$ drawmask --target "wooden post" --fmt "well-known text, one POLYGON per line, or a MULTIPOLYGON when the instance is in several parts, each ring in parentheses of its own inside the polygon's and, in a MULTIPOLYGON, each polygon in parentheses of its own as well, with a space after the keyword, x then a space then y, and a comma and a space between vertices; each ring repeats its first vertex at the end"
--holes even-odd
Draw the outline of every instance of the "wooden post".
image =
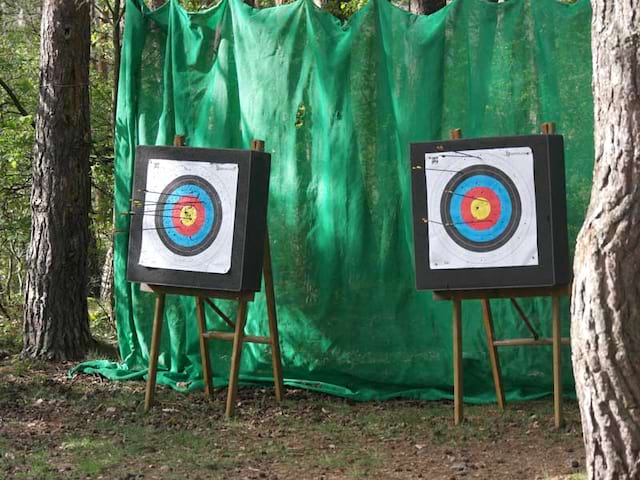
POLYGON ((541 131, 543 134, 550 135, 555 134, 556 126, 554 122, 546 122, 541 125, 541 131))
POLYGON ((463 406, 463 366, 462 343, 462 306, 460 298, 454 297, 453 300, 453 358, 454 380, 454 421, 455 425, 459 425, 462 421, 464 417, 463 406))
POLYGON ((154 393, 156 384, 157 366, 164 312, 165 297, 164 293, 158 293, 156 299, 155 310, 152 335, 147 382, 145 395, 144 412, 148 412, 153 402, 154 393))
MULTIPOLYGON (((454 419, 457 426, 463 420, 462 403, 463 398, 462 355, 462 312, 461 305, 463 300, 480 300, 483 304, 483 313, 490 347, 497 353, 495 347, 503 346, 544 345, 553 347, 554 400, 555 416, 555 423, 558 428, 563 425, 562 406, 561 347, 570 343, 570 338, 561 338, 560 323, 560 297, 570 295, 570 286, 564 285, 552 287, 534 287, 479 290, 439 291, 433 293, 434 300, 445 300, 453 302, 453 356, 454 378, 454 419), (494 298, 512 298, 515 296, 524 298, 539 297, 552 297, 552 318, 553 338, 523 338, 503 340, 495 340, 493 337, 492 322, 489 299, 494 298)), ((496 369, 494 369, 494 382, 498 378, 501 391, 502 387, 498 358, 496 354, 496 369)), ((504 393, 498 394, 498 382, 496 382, 496 394, 504 402, 504 393)))
POLYGON ((552 324, 553 356, 554 401, 554 410, 555 424, 556 428, 560 428, 563 424, 562 399, 562 381, 561 358, 561 333, 560 310, 560 298, 557 294, 553 294, 552 299, 552 324))
MULTIPOLYGON (((453 338, 453 357, 454 379, 454 421, 455 425, 459 425, 463 420, 464 416, 463 399, 464 394, 463 383, 463 358, 462 335, 462 304, 460 298, 454 296, 453 301, 453 326, 452 330, 453 338)), ((454 140, 462 138, 462 130, 459 128, 450 129, 450 139, 454 140)))
POLYGON ((483 312, 483 317, 486 334, 492 372, 497 402, 500 410, 504 410, 505 404, 504 392, 501 379, 501 373, 498 354, 494 341, 494 332, 490 302, 490 299, 485 298, 481 300, 483 312))
POLYGON ((277 401, 281 401, 283 396, 283 381, 281 363, 281 357, 278 328, 274 286, 272 268, 270 246, 268 230, 265 235, 263 270, 269 327, 269 334, 271 343, 272 357, 272 362, 275 390, 275 394, 277 401))
POLYGON ((199 332, 199 342, 204 384, 204 392, 206 398, 211 399, 213 391, 212 378, 212 374, 210 364, 207 339, 204 335, 206 331, 206 319, 204 305, 204 301, 202 297, 196 295, 196 313, 199 332))
MULTIPOLYGON (((564 422, 562 408, 562 375, 561 352, 562 341, 561 334, 560 305, 560 297, 556 294, 552 294, 552 320, 553 364, 554 396, 554 419, 556 428, 561 428, 564 422)), ((556 126, 554 122, 546 122, 541 125, 541 130, 543 134, 550 135, 554 134, 556 130, 556 126)))
POLYGON ((175 135, 174 140, 174 146, 178 147, 182 147, 185 146, 186 137, 183 135, 175 135))
POLYGON ((239 372, 244 335, 244 331, 247 315, 247 301, 244 299, 240 299, 238 307, 236 326, 234 335, 228 391, 226 409, 226 418, 233 417, 238 387, 239 372))
MULTIPOLYGON (((277 325, 277 316, 271 257, 269 231, 268 233, 268 225, 265 230, 265 239, 263 261, 263 274, 265 285, 265 293, 269 326, 269 333, 272 356, 272 362, 275 390, 275 394, 277 401, 281 401, 283 396, 283 383, 281 363, 281 357, 278 328, 277 325)), ((263 140, 253 140, 251 143, 251 149, 257 151, 264 151, 265 143, 263 140)))
MULTIPOLYGON (((164 314, 165 293, 157 293, 153 326, 147 383, 146 387, 144 409, 144 413, 148 412, 152 404, 156 385, 157 365, 159 350, 162 326, 164 314)), ((176 135, 174 138, 174 146, 184 146, 185 142, 185 135, 176 135)))

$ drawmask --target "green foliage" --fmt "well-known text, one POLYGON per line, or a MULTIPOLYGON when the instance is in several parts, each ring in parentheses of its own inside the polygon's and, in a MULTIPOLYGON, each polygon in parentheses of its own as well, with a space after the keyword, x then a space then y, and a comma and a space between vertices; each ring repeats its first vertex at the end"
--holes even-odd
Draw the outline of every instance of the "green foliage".
POLYGON ((349 0, 345 1, 339 0, 328 0, 324 7, 324 9, 328 11, 338 18, 345 20, 349 18, 356 12, 366 4, 368 0, 349 0))
POLYGON ((33 125, 38 97, 37 81, 38 75, 39 37, 38 31, 39 9, 36 2, 24 0, 11 5, 1 4, 0 9, 0 90, 0 172, 0 240, 0 307, 0 317, 5 316, 12 304, 21 302, 26 272, 25 260, 30 231, 30 209, 29 205, 31 164, 35 133, 33 125))
MULTIPOLYGON (((30 180, 35 134, 34 128, 38 98, 39 66, 39 37, 41 2, 37 0, 17 0, 0 3, 0 79, 7 88, 0 87, 0 171, 4 173, 0 177, 0 257, 0 317, 20 315, 17 309, 22 302, 27 270, 26 255, 30 237, 30 180)), ((114 142, 113 128, 114 108, 113 90, 116 58, 114 39, 124 6, 124 0, 94 0, 92 19, 90 78, 91 90, 92 153, 91 158, 92 207, 91 220, 92 239, 89 252, 90 294, 96 297, 99 293, 100 281, 105 255, 112 242, 114 142)), ((365 4, 367 0, 329 0, 324 8, 339 18, 346 19, 365 4)), ((199 11, 214 6, 218 0, 180 0, 188 11, 199 11)), ((274 0, 257 0, 257 5, 262 8, 276 5, 274 0)))
POLYGON ((91 224, 92 228, 92 240, 89 253, 89 292, 94 296, 99 294, 101 274, 106 253, 112 241, 113 207, 114 128, 114 77, 116 70, 116 57, 114 45, 114 24, 117 20, 118 13, 124 6, 124 0, 95 0, 95 13, 92 21, 90 78, 91 90, 91 129, 92 141, 91 166, 92 202, 91 224))
MULTIPOLYGON (((366 4, 368 0, 329 0, 321 7, 326 10, 338 18, 345 20, 352 16, 352 15, 366 4)), ((209 8, 218 3, 217 1, 207 0, 180 0, 182 5, 189 11, 195 12, 209 8)), ((267 8, 276 6, 275 0, 256 0, 256 6, 259 8, 267 8)), ((293 2, 295 0, 282 0, 279 5, 285 5, 293 2)))
POLYGON ((207 0, 181 0, 182 5, 189 11, 195 12, 209 8, 213 6, 218 3, 217 1, 207 0))
MULTIPOLYGON (((3 173, 0 177, 0 296, 0 317, 11 316, 11 309, 22 302, 26 273, 26 255, 30 234, 30 208, 31 168, 35 135, 34 124, 38 99, 40 2, 33 0, 20 0, 0 4, 0 103, 0 168, 3 173)), ((91 90, 92 150, 91 159, 92 203, 92 240, 90 250, 90 292, 97 295, 105 253, 111 242, 113 190, 113 87, 114 65, 113 29, 114 21, 112 10, 118 4, 118 0, 95 0, 92 23, 90 80, 91 90)))

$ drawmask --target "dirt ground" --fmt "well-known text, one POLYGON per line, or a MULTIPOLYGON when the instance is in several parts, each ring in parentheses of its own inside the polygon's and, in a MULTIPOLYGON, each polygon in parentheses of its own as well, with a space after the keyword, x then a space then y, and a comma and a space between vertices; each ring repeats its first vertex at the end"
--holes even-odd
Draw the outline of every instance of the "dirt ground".
POLYGON ((86 374, 69 380, 66 374, 71 364, 51 365, 25 362, 12 355, 0 360, 0 478, 13 479, 329 479, 521 479, 580 478, 584 460, 577 405, 569 400, 565 403, 567 426, 560 431, 553 430, 552 399, 510 405, 503 415, 495 405, 466 407, 467 420, 460 428, 452 425, 452 405, 446 402, 394 401, 357 403, 306 391, 289 389, 282 405, 275 402, 272 388, 241 387, 236 418, 228 422, 223 416, 226 389, 217 390, 214 401, 207 402, 201 393, 184 395, 159 386, 153 411, 147 415, 142 414, 143 382, 110 382, 86 374))

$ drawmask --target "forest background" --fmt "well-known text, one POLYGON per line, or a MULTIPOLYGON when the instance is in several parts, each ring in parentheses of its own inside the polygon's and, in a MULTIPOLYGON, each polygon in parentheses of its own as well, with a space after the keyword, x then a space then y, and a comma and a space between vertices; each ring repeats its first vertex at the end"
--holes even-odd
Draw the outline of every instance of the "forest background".
MULTIPOLYGON (((29 244, 31 223, 30 208, 31 172, 35 134, 35 118, 38 99, 41 5, 40 0, 16 0, 11 2, 0 2, 0 274, 0 320, 0 351, 16 352, 20 350, 20 334, 23 315, 24 292, 27 274, 27 251, 29 244)), ((91 6, 90 116, 91 120, 91 189, 92 205, 90 217, 89 278, 88 288, 90 321, 94 337, 110 343, 115 342, 115 325, 112 312, 112 258, 113 220, 114 124, 121 42, 124 25, 124 0, 92 0, 91 6)), ((345 22, 365 4, 366 0, 329 0, 317 5, 345 22)), ((416 13, 429 14, 444 6, 446 0, 399 0, 395 5, 416 13)), ((205 9, 217 4, 216 0, 180 0, 190 12, 205 9)), ((286 0, 255 0, 254 8, 266 8, 290 2, 286 0)), ((164 2, 155 0, 149 2, 151 8, 158 8, 164 2)))

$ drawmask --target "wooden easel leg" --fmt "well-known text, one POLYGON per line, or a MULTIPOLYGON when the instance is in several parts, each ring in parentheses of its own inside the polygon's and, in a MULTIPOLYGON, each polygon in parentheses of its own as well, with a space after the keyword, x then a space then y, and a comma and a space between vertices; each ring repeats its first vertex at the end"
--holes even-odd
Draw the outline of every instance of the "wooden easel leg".
POLYGON ((265 285, 265 291, 271 344, 273 373, 274 379, 276 400, 279 402, 283 399, 283 381, 281 363, 281 358, 276 307, 274 286, 272 268, 270 246, 268 230, 265 235, 265 240, 263 266, 263 270, 265 285))
POLYGON ((203 374, 205 396, 209 399, 211 399, 213 390, 212 379, 207 340, 203 335, 206 330, 206 319, 203 298, 198 296, 196 299, 196 309, 199 332, 199 338, 200 352, 203 374))
POLYGON ((564 424, 562 408, 562 381, 561 358, 561 339, 560 306, 560 298, 555 294, 552 298, 552 325, 553 347, 553 368, 554 390, 554 408, 555 424, 556 428, 560 428, 564 424))
POLYGON ((504 410, 505 406, 504 390, 502 385, 500 364, 496 346, 494 344, 494 332, 490 302, 489 298, 481 300, 483 312, 483 317, 487 340, 489 354, 497 401, 500 410, 504 410))
POLYGON ((454 421, 455 425, 459 425, 463 420, 464 416, 463 407, 463 394, 462 339, 461 300, 454 297, 453 302, 453 357, 454 379, 454 421))
POLYGON ((149 361, 148 375, 147 380, 144 407, 144 412, 147 413, 152 405, 156 383, 157 367, 158 358, 161 335, 164 314, 165 294, 163 293, 158 293, 156 299, 154 319, 152 333, 152 337, 149 361))
POLYGON ((235 402, 237 393, 239 372, 245 325, 247 316, 247 300, 240 300, 239 303, 234 337, 230 372, 226 408, 226 418, 233 416, 235 407, 235 402))

